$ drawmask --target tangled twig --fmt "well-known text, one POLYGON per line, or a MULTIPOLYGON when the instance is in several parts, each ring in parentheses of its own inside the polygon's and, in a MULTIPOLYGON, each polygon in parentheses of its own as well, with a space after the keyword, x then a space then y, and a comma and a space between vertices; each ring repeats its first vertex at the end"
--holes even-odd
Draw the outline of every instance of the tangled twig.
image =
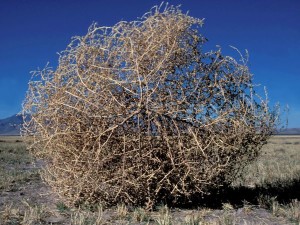
POLYGON ((121 22, 112 27, 99 27, 94 23, 84 37, 75 37, 66 49, 60 55, 58 68, 54 70, 48 67, 34 74, 34 78, 30 83, 23 109, 24 120, 23 135, 31 142, 30 148, 33 154, 46 160, 47 166, 43 173, 44 179, 70 204, 95 203, 99 201, 107 205, 113 205, 119 202, 151 208, 159 201, 170 200, 174 202, 182 195, 188 200, 194 193, 207 193, 210 188, 230 183, 240 169, 257 157, 262 146, 273 131, 278 114, 268 108, 268 102, 258 98, 253 89, 252 78, 245 61, 240 64, 230 57, 222 55, 220 49, 206 53, 201 48, 206 40, 198 33, 197 26, 202 26, 203 20, 197 19, 182 13, 178 7, 169 6, 164 9, 156 6, 137 21, 129 22, 121 22))

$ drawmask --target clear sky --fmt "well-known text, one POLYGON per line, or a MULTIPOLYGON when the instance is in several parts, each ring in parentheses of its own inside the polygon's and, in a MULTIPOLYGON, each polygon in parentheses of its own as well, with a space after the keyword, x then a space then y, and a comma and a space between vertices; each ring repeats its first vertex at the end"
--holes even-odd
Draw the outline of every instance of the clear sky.
MULTIPOLYGON (((0 118, 4 118, 20 112, 22 103, 30 77, 30 72, 38 68, 43 68, 49 61, 51 66, 56 67, 58 60, 57 53, 65 49, 72 36, 84 35, 92 22, 96 22, 100 25, 113 25, 121 20, 133 20, 141 16, 154 5, 159 5, 162 1, 152 0, 0 0, 0 118)), ((242 50, 247 49, 250 55, 249 66, 251 71, 254 75, 254 82, 267 87, 271 104, 278 102, 283 106, 288 105, 290 109, 289 116, 289 127, 300 127, 300 0, 294 0, 169 0, 170 4, 177 5, 181 4, 183 11, 188 11, 191 16, 205 19, 204 27, 199 32, 209 39, 208 48, 213 48, 217 45, 222 46, 225 54, 236 55, 230 48, 229 44, 242 50)))

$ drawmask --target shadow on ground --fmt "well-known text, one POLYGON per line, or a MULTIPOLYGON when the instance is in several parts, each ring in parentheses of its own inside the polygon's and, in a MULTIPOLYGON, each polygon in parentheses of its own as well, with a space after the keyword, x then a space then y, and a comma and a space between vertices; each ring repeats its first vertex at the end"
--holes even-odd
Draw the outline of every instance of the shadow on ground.
POLYGON ((181 203, 174 205, 171 201, 164 203, 171 207, 177 207, 189 209, 194 209, 200 207, 205 207, 215 209, 221 209, 224 203, 228 203, 237 208, 242 207, 245 203, 253 205, 260 205, 262 201, 269 199, 275 199, 278 203, 283 204, 288 204, 294 199, 300 200, 300 176, 299 178, 291 180, 286 181, 282 180, 275 183, 269 184, 265 184, 264 186, 250 187, 246 187, 242 186, 238 187, 232 187, 228 186, 221 189, 211 191, 211 194, 206 196, 200 195, 195 195, 191 198, 189 198, 193 201, 187 201, 183 200, 179 202, 181 203))

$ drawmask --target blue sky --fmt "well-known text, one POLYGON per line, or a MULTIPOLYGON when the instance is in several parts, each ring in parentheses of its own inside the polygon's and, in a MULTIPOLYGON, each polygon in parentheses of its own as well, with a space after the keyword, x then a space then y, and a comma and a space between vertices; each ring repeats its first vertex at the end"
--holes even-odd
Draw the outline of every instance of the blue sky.
MULTIPOLYGON (((300 127, 300 63, 299 59, 300 49, 300 0, 182 0, 170 0, 169 3, 175 5, 181 4, 183 11, 188 11, 191 16, 205 19, 204 27, 199 31, 209 40, 206 49, 213 48, 217 45, 221 45, 225 54, 237 56, 235 52, 230 49, 229 45, 235 46, 242 51, 246 48, 250 53, 249 67, 254 76, 254 82, 267 87, 269 97, 272 104, 279 102, 282 107, 289 105, 289 127, 300 127)), ((0 0, 0 118, 5 118, 20 111, 30 77, 30 72, 38 68, 43 68, 49 61, 51 66, 56 67, 58 60, 57 53, 65 49, 72 36, 84 35, 92 22, 96 22, 100 25, 113 25, 121 20, 133 20, 142 15, 154 5, 160 4, 162 1, 152 0, 64 0, 0 0)))

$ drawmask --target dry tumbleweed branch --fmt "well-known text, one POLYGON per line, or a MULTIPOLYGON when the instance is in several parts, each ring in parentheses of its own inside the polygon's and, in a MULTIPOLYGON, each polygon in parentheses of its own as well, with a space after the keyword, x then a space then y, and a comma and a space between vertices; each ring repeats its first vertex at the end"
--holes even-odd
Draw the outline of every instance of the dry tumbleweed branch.
POLYGON ((241 168, 257 157, 260 149, 272 132, 277 118, 277 113, 268 109, 268 102, 260 99, 254 94, 252 80, 245 61, 238 63, 233 58, 221 55, 221 49, 205 53, 202 49, 205 39, 198 32, 197 27, 202 25, 202 20, 194 18, 182 13, 178 7, 169 6, 164 9, 155 7, 136 22, 120 22, 112 27, 99 27, 94 24, 89 29, 87 35, 73 38, 68 48, 60 54, 58 69, 54 70, 48 67, 35 73, 36 77, 31 81, 23 107, 24 123, 23 134, 31 143, 30 148, 35 155, 44 159, 47 163, 42 177, 70 204, 81 204, 101 202, 109 206, 122 202, 134 205, 142 205, 151 209, 159 201, 177 201, 183 197, 187 200, 197 193, 207 193, 210 188, 230 183, 241 168))

